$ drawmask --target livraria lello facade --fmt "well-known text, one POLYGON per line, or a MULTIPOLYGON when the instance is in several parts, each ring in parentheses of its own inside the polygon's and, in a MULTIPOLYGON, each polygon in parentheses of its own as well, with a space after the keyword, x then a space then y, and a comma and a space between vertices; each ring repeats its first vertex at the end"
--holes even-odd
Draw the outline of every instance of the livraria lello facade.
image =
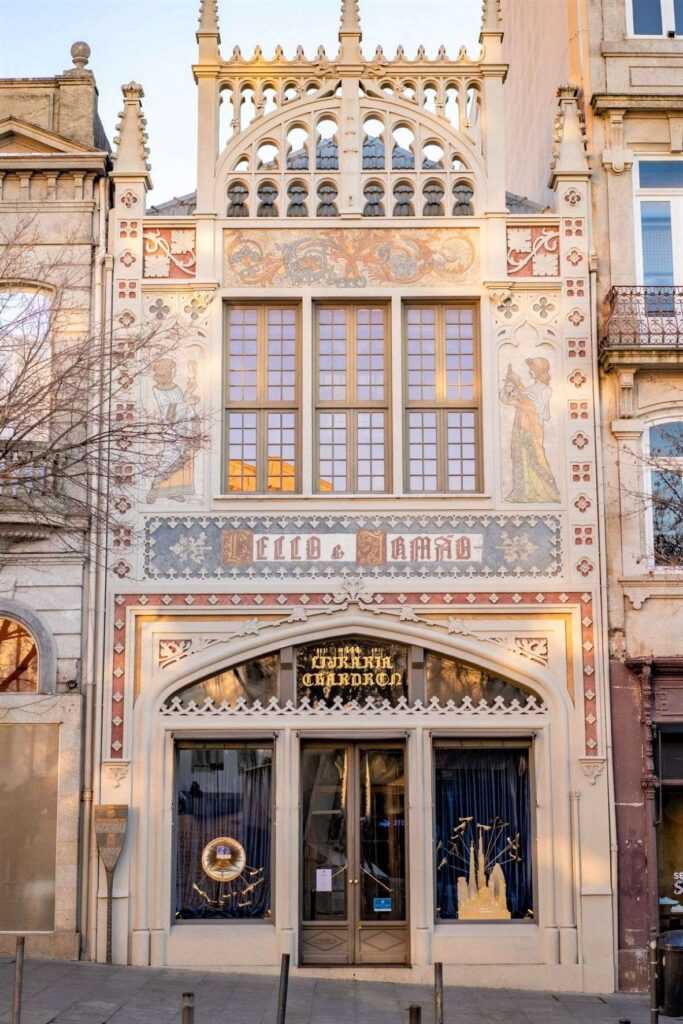
MULTIPOLYGON (((506 137, 521 116, 507 104, 502 15, 496 0, 485 3, 480 53, 363 53, 358 5, 342 2, 338 54, 221 53, 216 0, 203 0, 197 37, 198 152, 196 194, 148 209, 149 172, 140 85, 127 84, 112 163, 106 251, 100 263, 105 324, 118 339, 152 327, 165 342, 141 375, 121 347, 111 414, 126 418, 145 408, 165 423, 194 422, 184 440, 161 431, 154 464, 141 474, 128 450, 111 451, 107 564, 89 568, 82 683, 90 682, 82 743, 84 806, 78 887, 63 888, 53 866, 25 858, 26 883, 56 893, 65 916, 43 920, 41 947, 55 950, 64 931, 92 959, 106 956, 106 878, 95 847, 90 805, 128 807, 128 830, 113 889, 113 955, 116 963, 273 969, 287 951, 297 967, 337 967, 343 975, 393 964, 419 980, 440 960, 450 980, 563 990, 608 991, 614 987, 614 871, 605 582, 599 533, 600 465, 589 161, 577 90, 561 88, 539 150, 546 154, 551 191, 525 200, 512 192, 506 137)), ((4 725, 20 739, 31 704, 45 689, 42 654, 21 698, 2 693, 4 725)), ((34 633, 27 609, 51 631, 38 595, 20 593, 2 612, 34 633)), ((44 798, 59 821, 67 796, 61 759, 56 784, 44 798)), ((4 203, 17 204, 15 143, 6 173, 4 203)), ((53 741, 63 749, 67 723, 53 741)))

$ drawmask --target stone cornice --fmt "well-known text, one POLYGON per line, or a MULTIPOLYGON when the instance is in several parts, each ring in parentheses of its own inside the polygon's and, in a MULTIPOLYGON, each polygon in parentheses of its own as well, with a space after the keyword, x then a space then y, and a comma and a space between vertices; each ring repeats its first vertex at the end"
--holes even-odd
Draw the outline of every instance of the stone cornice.
POLYGON ((678 111, 683 111, 683 94, 667 94, 640 92, 612 94, 608 93, 595 93, 591 99, 591 105, 595 113, 600 115, 614 111, 633 112, 653 112, 665 114, 673 110, 678 111))

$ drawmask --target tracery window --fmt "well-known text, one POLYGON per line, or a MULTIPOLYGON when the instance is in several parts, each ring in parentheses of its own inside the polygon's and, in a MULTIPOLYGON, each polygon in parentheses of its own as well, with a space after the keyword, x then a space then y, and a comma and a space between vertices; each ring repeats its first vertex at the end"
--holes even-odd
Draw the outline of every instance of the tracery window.
POLYGON ((479 370, 474 307, 440 304, 408 304, 405 313, 406 424, 407 444, 407 490, 416 493, 459 493, 476 491, 479 479, 479 370))
POLYGON ((390 488, 390 383, 387 313, 386 306, 343 305, 319 305, 316 312, 316 407, 318 452, 316 489, 321 493, 382 493, 390 488))
POLYGON ((38 688, 38 654, 36 642, 30 632, 19 622, 11 617, 0 618, 0 692, 35 692, 38 688))
POLYGON ((680 567, 683 563, 683 422, 671 422, 652 427, 649 432, 649 450, 648 469, 650 481, 651 522, 654 563, 657 567, 680 567))
POLYGON ((225 398, 226 410, 226 485, 229 493, 292 493, 298 489, 299 375, 298 371, 299 351, 298 311, 294 305, 230 306, 227 313, 225 398))

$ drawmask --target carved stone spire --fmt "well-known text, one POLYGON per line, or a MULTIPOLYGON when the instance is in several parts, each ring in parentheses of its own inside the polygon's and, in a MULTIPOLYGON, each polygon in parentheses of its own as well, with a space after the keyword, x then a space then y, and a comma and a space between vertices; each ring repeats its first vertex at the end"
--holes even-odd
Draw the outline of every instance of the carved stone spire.
POLYGON ((200 0, 199 21, 196 36, 199 48, 199 58, 200 62, 215 60, 219 59, 219 51, 221 39, 219 28, 219 21, 217 0, 200 0))
POLYGON ((114 160, 114 176, 140 177, 144 179, 147 188, 151 188, 151 181, 149 175, 151 168, 148 162, 149 151, 147 147, 146 119, 143 115, 142 102, 144 91, 141 85, 134 81, 122 86, 124 107, 120 114, 115 138, 116 152, 114 160))
POLYGON ((340 59, 344 62, 356 63, 362 60, 361 42, 362 36, 360 19, 359 0, 341 0, 341 17, 339 37, 340 43, 340 59))
POLYGON ((481 36, 488 35, 500 35, 503 31, 501 0, 483 0, 481 36))
POLYGON ((551 187, 555 187, 558 177, 581 177, 590 175, 590 169, 587 154, 586 139, 583 121, 578 101, 579 93, 577 87, 568 86, 558 89, 559 108, 555 126, 555 141, 551 171, 551 187))

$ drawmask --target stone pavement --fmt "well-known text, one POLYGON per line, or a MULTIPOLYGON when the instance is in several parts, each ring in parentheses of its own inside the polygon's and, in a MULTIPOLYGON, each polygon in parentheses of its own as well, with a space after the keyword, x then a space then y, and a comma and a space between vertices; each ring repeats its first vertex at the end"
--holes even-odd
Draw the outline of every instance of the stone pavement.
MULTIPOLYGON (((181 993, 194 990, 196 1001, 196 1024, 274 1024, 278 978, 256 974, 229 974, 122 967, 50 961, 27 960, 25 975, 23 1024, 174 1024, 179 1021, 181 993)), ((647 999, 625 995, 594 997, 448 987, 446 993, 446 1024, 616 1024, 620 1021, 647 1024, 647 999)), ((432 1024, 431 993, 427 988, 402 983, 343 980, 298 974, 291 981, 286 1024, 406 1024, 410 1003, 423 1004, 423 1024, 432 1024)), ((0 958, 0 1024, 9 1022, 14 966, 12 960, 0 958)))

